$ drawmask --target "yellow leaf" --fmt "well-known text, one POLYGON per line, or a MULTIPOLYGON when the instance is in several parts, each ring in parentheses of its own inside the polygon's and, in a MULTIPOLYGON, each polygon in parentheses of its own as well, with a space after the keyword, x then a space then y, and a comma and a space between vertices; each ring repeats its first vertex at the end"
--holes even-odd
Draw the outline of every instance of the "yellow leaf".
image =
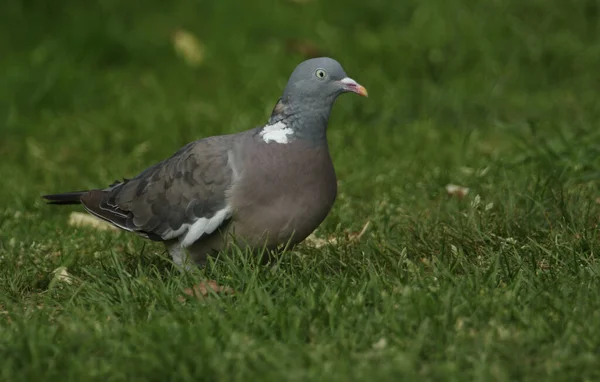
POLYGON ((176 53, 184 59, 188 65, 195 67, 201 65, 204 60, 205 54, 205 49, 202 43, 190 32, 180 29, 173 32, 173 42, 176 53))
POLYGON ((457 185, 452 184, 448 184, 445 188, 449 196, 453 196, 457 197, 461 199, 465 197, 470 192, 469 188, 464 187, 457 185))
POLYGON ((106 222, 86 213, 76 212, 71 212, 69 219, 69 225, 80 227, 85 226, 93 228, 100 230, 108 230, 119 231, 119 229, 112 225, 106 222))
MULTIPOLYGON (((338 244, 337 238, 332 236, 327 238, 320 238, 316 237, 314 233, 313 233, 304 240, 307 244, 316 248, 320 248, 327 245, 334 245, 338 244)), ((347 241, 351 243, 354 242, 358 242, 366 232, 370 225, 370 221, 367 221, 364 225, 360 232, 349 233, 345 232, 347 241)))
MULTIPOLYGON (((202 282, 196 285, 191 288, 186 288, 183 292, 185 295, 199 299, 208 297, 211 291, 218 294, 231 295, 236 293, 232 288, 225 286, 218 285, 216 281, 212 280, 208 280, 207 282, 202 282)), ((178 299, 180 302, 184 302, 187 298, 183 296, 179 296, 178 299)))
POLYGON ((68 273, 67 268, 63 266, 61 266, 53 271, 56 280, 62 282, 69 284, 71 284, 73 280, 72 276, 68 273))

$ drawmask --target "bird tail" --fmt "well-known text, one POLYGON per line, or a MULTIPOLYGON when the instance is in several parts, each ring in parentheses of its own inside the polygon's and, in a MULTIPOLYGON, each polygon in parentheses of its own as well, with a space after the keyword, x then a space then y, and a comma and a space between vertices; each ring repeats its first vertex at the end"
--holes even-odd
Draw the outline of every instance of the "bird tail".
POLYGON ((48 204, 63 205, 81 204, 81 197, 89 191, 77 191, 75 192, 70 192, 57 194, 43 195, 42 198, 48 201, 48 204))

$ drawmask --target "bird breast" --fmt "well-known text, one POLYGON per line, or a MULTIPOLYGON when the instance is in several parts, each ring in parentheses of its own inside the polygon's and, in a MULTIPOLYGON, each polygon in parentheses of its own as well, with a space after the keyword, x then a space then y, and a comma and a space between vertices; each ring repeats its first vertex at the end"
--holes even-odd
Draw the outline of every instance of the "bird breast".
POLYGON ((296 244, 308 236, 325 218, 331 209, 337 193, 337 182, 332 162, 326 144, 319 146, 300 140, 296 140, 286 144, 280 144, 273 142, 259 144, 244 152, 236 161, 241 169, 237 180, 232 188, 230 202, 234 209, 231 227, 236 238, 252 246, 261 246, 265 244, 271 248, 286 244, 296 244))

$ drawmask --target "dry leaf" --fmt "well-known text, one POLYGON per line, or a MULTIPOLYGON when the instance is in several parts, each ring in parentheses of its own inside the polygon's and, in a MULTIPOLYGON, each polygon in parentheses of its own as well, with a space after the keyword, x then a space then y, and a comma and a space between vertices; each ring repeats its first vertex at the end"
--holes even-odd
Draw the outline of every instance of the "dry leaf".
POLYGON ((311 233, 305 240, 304 242, 310 246, 317 248, 320 248, 329 244, 333 245, 337 244, 337 239, 334 237, 325 238, 325 239, 317 237, 314 233, 311 233))
POLYGON ((76 212, 71 212, 69 219, 69 225, 80 227, 85 226, 94 228, 98 230, 108 230, 119 231, 119 229, 112 225, 106 222, 86 213, 76 212))
POLYGON ((544 259, 537 262, 538 267, 542 270, 546 270, 550 269, 550 267, 549 263, 545 260, 544 259))
POLYGON ((379 350, 383 349, 387 347, 387 341, 386 339, 382 337, 377 342, 372 345, 373 349, 379 350))
POLYGON ((10 314, 5 308, 4 306, 0 305, 0 317, 3 316, 5 316, 8 323, 12 323, 12 320, 10 314))
POLYGON ((356 241, 360 240, 367 230, 370 225, 370 220, 366 222, 360 232, 356 233, 352 233, 348 235, 349 240, 352 241, 356 241))
POLYGON ((321 57, 326 55, 317 45, 310 41, 304 40, 291 39, 286 41, 286 49, 290 52, 294 53, 298 53, 307 59, 312 58, 321 57))
POLYGON ((468 195, 469 191, 470 191, 469 188, 464 187, 452 184, 448 184, 445 188, 449 196, 452 196, 457 197, 461 199, 468 195))
POLYGON ((176 53, 184 59, 188 65, 195 67, 199 66, 204 60, 205 54, 205 50, 204 46, 191 32, 179 29, 174 32, 172 37, 174 46, 176 53))
POLYGON ((71 284, 73 280, 72 276, 68 273, 67 268, 63 266, 61 266, 53 271, 56 280, 67 284, 71 284))
MULTIPOLYGON (((216 281, 210 280, 206 282, 202 282, 198 284, 193 286, 193 288, 185 288, 184 292, 187 296, 194 297, 198 299, 204 298, 208 296, 211 290, 216 293, 230 294, 234 294, 235 292, 232 288, 218 285, 216 281)), ((185 297, 181 296, 179 299, 181 302, 185 301, 185 297)))
MULTIPOLYGON (((313 233, 304 240, 307 244, 316 248, 320 248, 327 245, 337 245, 339 240, 335 237, 331 236, 327 238, 318 238, 313 233)), ((366 232, 370 225, 370 221, 367 221, 364 225, 361 231, 353 233, 346 234, 347 241, 351 243, 359 241, 366 232)))

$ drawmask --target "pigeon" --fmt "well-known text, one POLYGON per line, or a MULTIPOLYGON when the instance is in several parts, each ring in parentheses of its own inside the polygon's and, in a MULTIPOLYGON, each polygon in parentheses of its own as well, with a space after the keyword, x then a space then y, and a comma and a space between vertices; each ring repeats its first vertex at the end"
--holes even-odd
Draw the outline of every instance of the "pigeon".
POLYGON ((131 232, 148 239, 164 243, 174 263, 183 270, 204 265, 209 257, 234 245, 244 250, 256 251, 275 251, 292 247, 301 242, 319 226, 331 210, 337 195, 337 180, 326 137, 328 122, 333 105, 338 96, 348 92, 368 96, 367 90, 346 74, 339 62, 327 56, 307 60, 299 64, 292 73, 283 92, 265 125, 237 133, 205 138, 187 144, 170 157, 148 168, 135 177, 115 182, 106 188, 47 195, 42 196, 49 204, 62 205, 81 204, 91 214, 123 230, 131 232))

